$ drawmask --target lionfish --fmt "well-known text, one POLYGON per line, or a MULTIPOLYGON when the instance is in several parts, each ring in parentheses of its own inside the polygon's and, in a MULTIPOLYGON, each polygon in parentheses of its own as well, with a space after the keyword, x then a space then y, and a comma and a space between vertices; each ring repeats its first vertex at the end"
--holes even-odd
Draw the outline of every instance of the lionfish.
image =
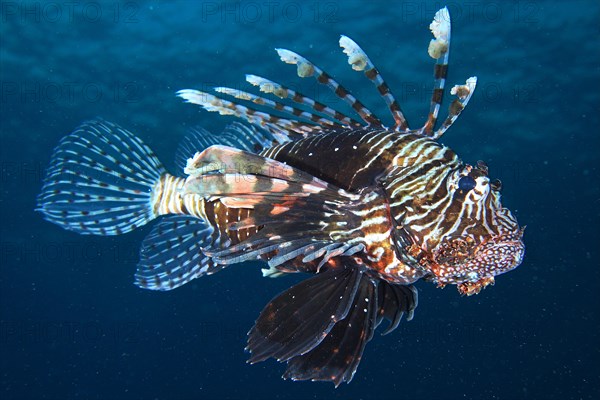
POLYGON ((288 364, 283 377, 300 380, 351 382, 366 345, 383 319, 388 321, 384 335, 396 329, 405 313, 410 321, 418 302, 414 283, 421 278, 442 287, 453 283, 461 294, 471 295, 494 283, 495 276, 516 268, 524 257, 523 229, 500 201, 501 181, 488 179, 488 167, 480 161, 475 166, 464 164, 452 150, 437 142, 468 104, 476 85, 475 76, 452 88, 453 99, 446 120, 436 129, 447 73, 451 28, 447 7, 438 11, 429 27, 434 36, 427 51, 435 60, 434 87, 428 117, 423 126, 412 130, 386 82, 364 51, 351 38, 341 35, 340 44, 353 70, 361 72, 375 85, 393 117, 394 125, 389 129, 367 107, 317 65, 288 49, 275 49, 283 62, 296 65, 299 77, 313 77, 354 109, 361 122, 283 85, 255 75, 246 75, 246 80, 273 99, 225 87, 214 88, 220 96, 193 90, 179 90, 178 96, 209 111, 240 118, 251 124, 232 123, 218 136, 201 129, 193 130, 180 145, 176 159, 186 176, 170 175, 143 141, 116 125, 99 119, 85 123, 58 143, 38 199, 38 208, 49 221, 81 234, 120 235, 162 216, 142 244, 135 282, 141 288, 169 291, 199 277, 248 260, 262 260, 267 263, 262 275, 271 277, 300 272, 314 275, 278 295, 263 309, 247 337, 250 364, 272 358, 288 364))

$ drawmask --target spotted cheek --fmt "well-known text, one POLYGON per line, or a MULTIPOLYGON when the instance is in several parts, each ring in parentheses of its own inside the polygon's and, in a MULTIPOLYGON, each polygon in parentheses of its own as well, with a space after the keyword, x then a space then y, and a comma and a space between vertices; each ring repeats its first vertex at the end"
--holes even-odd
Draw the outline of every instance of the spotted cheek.
POLYGON ((511 271, 520 265, 524 256, 524 247, 521 242, 520 244, 496 246, 480 254, 472 261, 468 267, 469 272, 466 276, 468 281, 473 281, 481 277, 493 277, 511 271))
POLYGON ((459 291, 464 294, 477 294, 481 288, 493 283, 495 276, 505 273, 515 268, 521 264, 524 256, 524 247, 522 242, 515 242, 501 245, 492 246, 479 251, 475 256, 461 263, 443 264, 434 264, 431 269, 435 276, 439 285, 454 284, 461 285, 459 291))
POLYGON ((497 249, 495 254, 493 254, 492 260, 496 263, 497 267, 494 275, 498 275, 512 270, 519 266, 522 263, 524 255, 524 246, 508 246, 497 249))
POLYGON ((431 272, 435 275, 438 287, 443 287, 448 284, 457 284, 461 283, 465 281, 465 271, 464 266, 459 265, 439 264, 435 263, 430 268, 431 272))

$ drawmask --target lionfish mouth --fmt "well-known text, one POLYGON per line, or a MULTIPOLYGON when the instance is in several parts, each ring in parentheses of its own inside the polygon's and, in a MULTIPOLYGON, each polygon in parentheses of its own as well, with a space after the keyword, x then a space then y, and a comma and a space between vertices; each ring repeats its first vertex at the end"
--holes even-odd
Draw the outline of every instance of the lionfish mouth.
POLYGON ((440 286, 448 284, 457 284, 458 290, 462 295, 471 295, 479 293, 482 289, 489 285, 493 285, 495 281, 494 277, 514 269, 520 265, 523 259, 525 251, 525 246, 522 239, 525 227, 512 232, 495 235, 477 245, 471 240, 455 239, 442 245, 434 254, 435 262, 432 269, 440 286))

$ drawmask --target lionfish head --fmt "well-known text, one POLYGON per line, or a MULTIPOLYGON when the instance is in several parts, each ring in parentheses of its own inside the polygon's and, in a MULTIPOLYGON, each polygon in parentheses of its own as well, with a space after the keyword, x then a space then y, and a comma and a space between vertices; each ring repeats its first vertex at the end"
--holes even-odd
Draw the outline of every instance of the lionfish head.
POLYGON ((446 184, 449 198, 448 207, 441 213, 437 231, 428 246, 429 262, 428 269, 435 275, 435 279, 439 285, 456 284, 460 293, 470 295, 479 293, 482 288, 494 283, 494 277, 514 269, 522 262, 525 249, 522 238, 524 232, 510 211, 501 205, 501 184, 499 180, 489 181, 487 166, 479 160, 477 166, 465 165, 449 174, 446 184))

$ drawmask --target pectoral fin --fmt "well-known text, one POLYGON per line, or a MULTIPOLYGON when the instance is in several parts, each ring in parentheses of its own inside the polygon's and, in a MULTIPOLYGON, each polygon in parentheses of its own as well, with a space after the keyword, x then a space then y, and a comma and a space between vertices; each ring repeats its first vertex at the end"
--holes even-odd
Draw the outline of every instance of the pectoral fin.
POLYGON ((343 382, 350 382, 361 360, 366 344, 372 337, 375 329, 383 319, 391 320, 386 332, 394 331, 405 312, 411 317, 417 303, 416 290, 411 287, 392 285, 371 274, 362 266, 356 264, 351 257, 338 257, 335 269, 331 268, 289 289, 272 300, 263 310, 249 334, 247 350, 252 354, 249 362, 257 362, 272 358, 289 363, 283 378, 297 380, 331 381, 337 386, 343 382))

